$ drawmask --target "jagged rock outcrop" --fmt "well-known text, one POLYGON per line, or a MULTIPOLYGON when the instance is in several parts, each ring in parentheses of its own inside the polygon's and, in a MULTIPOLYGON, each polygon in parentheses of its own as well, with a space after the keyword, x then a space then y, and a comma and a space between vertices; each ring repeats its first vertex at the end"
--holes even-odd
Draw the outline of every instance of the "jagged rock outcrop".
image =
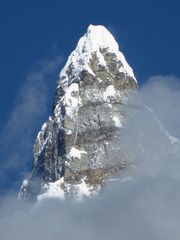
POLYGON ((56 92, 53 112, 38 134, 34 147, 34 159, 32 173, 29 179, 23 182, 19 196, 21 198, 33 198, 38 196, 40 199, 47 196, 64 197, 73 194, 79 196, 91 194, 103 184, 105 178, 116 173, 119 169, 123 168, 126 164, 127 159, 126 154, 120 151, 119 140, 122 127, 128 116, 130 109, 127 105, 127 100, 137 87, 137 83, 132 70, 119 50, 118 44, 105 27, 101 26, 94 26, 90 25, 85 35, 80 39, 76 48, 69 57, 65 66, 61 72, 56 92))

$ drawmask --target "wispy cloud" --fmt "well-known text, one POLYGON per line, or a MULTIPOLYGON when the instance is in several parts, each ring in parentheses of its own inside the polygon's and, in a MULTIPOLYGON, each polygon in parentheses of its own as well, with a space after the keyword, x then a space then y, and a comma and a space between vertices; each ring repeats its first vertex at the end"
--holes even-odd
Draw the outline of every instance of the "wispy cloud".
POLYGON ((7 123, 3 131, 0 136, 1 165, 0 174, 0 182, 4 184, 1 189, 5 187, 6 183, 10 180, 17 179, 17 175, 21 174, 26 168, 29 161, 32 157, 32 153, 33 139, 37 130, 37 126, 39 126, 41 121, 47 114, 50 89, 56 85, 54 83, 58 77, 58 71, 62 60, 62 56, 56 56, 50 59, 41 61, 29 72, 25 81, 19 93, 18 93, 15 106, 7 123))
MULTIPOLYGON (((47 240, 51 238, 55 239, 102 240, 117 239, 130 240, 134 239, 143 240, 170 240, 168 239, 178 240, 180 235, 179 223, 180 219, 179 207, 180 195, 179 185, 180 177, 180 164, 179 157, 180 153, 178 148, 172 153, 168 147, 170 143, 166 132, 164 132, 164 126, 167 116, 164 112, 167 108, 170 119, 179 116, 180 110, 175 104, 176 100, 180 94, 179 84, 179 80, 173 77, 168 77, 158 76, 150 79, 147 84, 140 89, 140 95, 133 104, 142 105, 142 99, 147 101, 149 106, 155 106, 154 112, 149 111, 146 107, 143 111, 138 111, 129 119, 123 137, 123 133, 121 141, 127 149, 129 153, 133 153, 134 161, 136 167, 133 165, 120 173, 119 181, 109 183, 99 195, 90 200, 85 200, 82 202, 73 202, 69 200, 64 201, 56 200, 45 201, 36 205, 32 208, 19 206, 11 198, 1 203, 0 212, 0 231, 2 240, 36 240, 40 239, 47 240), (158 115, 161 120, 161 125, 154 119, 158 115), (137 145, 140 141, 141 146, 137 145)), ((175 133, 180 124, 176 125, 170 126, 171 131, 175 133)))
POLYGON ((159 118, 160 118, 164 125, 172 135, 174 135, 180 138, 180 129, 179 125, 180 113, 180 79, 172 75, 167 76, 163 76, 159 75, 160 76, 154 76, 150 78, 149 79, 147 83, 142 87, 141 91, 141 95, 146 103, 148 105, 153 108, 159 118))

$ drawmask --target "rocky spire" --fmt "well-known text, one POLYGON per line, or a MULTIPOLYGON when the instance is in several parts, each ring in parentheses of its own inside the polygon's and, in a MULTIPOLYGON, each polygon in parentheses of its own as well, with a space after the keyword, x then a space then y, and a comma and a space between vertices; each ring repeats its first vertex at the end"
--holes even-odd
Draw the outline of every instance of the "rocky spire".
POLYGON ((128 115, 128 107, 124 108, 128 98, 137 87, 137 83, 132 70, 126 61, 124 56, 120 51, 117 43, 109 31, 104 26, 96 26, 90 25, 86 34, 79 41, 75 50, 71 53, 65 66, 61 71, 56 93, 53 113, 48 120, 43 126, 37 137, 34 147, 34 162, 32 172, 30 178, 23 183, 19 195, 20 198, 36 198, 41 199, 47 197, 57 197, 64 198, 67 196, 72 195, 77 197, 88 196, 92 194, 101 187, 107 177, 112 175, 125 166, 126 162, 126 158, 119 148, 119 134, 124 123, 128 115))

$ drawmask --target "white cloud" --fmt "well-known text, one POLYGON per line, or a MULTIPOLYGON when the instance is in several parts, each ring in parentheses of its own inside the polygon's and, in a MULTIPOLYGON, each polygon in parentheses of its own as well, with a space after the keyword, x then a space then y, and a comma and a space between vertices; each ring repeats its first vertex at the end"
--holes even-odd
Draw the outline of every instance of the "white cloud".
POLYGON ((146 103, 152 107, 165 126, 170 132, 172 134, 180 138, 179 118, 180 120, 180 79, 174 76, 164 76, 158 75, 160 76, 155 76, 150 78, 146 84, 142 87, 141 91, 141 95, 146 103))
POLYGON ((32 157, 32 149, 35 133, 40 124, 40 122, 47 114, 49 95, 51 88, 55 86, 54 82, 58 76, 58 71, 62 60, 61 56, 56 56, 50 59, 41 61, 37 64, 33 70, 29 72, 25 81, 17 96, 16 102, 14 108, 6 125, 3 131, 0 136, 0 140, 1 144, 0 148, 1 152, 1 164, 0 177, 1 183, 8 180, 8 174, 11 174, 11 178, 17 171, 19 172, 24 171, 27 165, 32 157))
POLYGON ((180 112, 175 103, 174 96, 178 98, 180 92, 177 86, 179 80, 171 77, 153 77, 140 91, 140 95, 135 99, 133 103, 142 105, 142 98, 147 101, 149 106, 155 106, 155 112, 162 122, 162 129, 156 122, 153 114, 146 109, 139 111, 130 118, 122 135, 121 143, 129 152, 134 154, 133 157, 136 167, 130 167, 120 172, 119 181, 111 182, 106 187, 102 193, 90 200, 86 200, 83 202, 78 202, 54 200, 41 202, 41 205, 37 205, 31 208, 29 204, 22 206, 22 203, 16 203, 12 199, 1 201, 0 216, 0 238, 3 240, 36 240, 40 239, 47 240, 51 239, 56 240, 62 239, 95 240, 117 240, 121 239, 126 240, 167 240, 171 239, 175 240, 179 240, 180 232, 179 226, 180 218, 179 208, 180 194, 179 186, 180 174, 179 148, 174 148, 173 155, 167 145, 168 138, 164 132, 163 128, 169 115, 177 123, 172 126, 167 124, 169 130, 175 133, 179 126, 176 118, 180 112), (141 142, 141 146, 145 151, 138 151, 138 142, 141 142), (133 180, 130 181, 121 181, 125 177, 133 180), (168 110, 168 115, 165 114, 166 107, 168 110), (166 83, 169 78, 170 85, 166 83))

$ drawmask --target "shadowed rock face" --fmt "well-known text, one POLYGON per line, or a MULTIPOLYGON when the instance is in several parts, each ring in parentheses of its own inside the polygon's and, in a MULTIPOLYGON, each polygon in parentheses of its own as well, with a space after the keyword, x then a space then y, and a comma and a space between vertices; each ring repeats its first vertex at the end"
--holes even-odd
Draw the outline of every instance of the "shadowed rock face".
MULTIPOLYGON (((95 39, 98 43, 98 49, 92 51, 87 48, 88 36, 93 42, 93 36, 90 36, 94 30, 99 31, 106 31, 112 37, 108 31, 102 26, 90 26, 86 35, 80 41, 76 49, 71 55, 65 67, 60 74, 60 79, 56 91, 54 107, 52 114, 42 128, 37 137, 34 147, 34 162, 31 176, 22 186, 19 194, 20 198, 35 198, 40 194, 46 194, 49 188, 49 183, 59 181, 59 179, 63 179, 58 187, 65 195, 77 193, 76 185, 81 184, 83 180, 89 192, 97 189, 103 184, 104 179, 114 174, 126 165, 127 157, 121 150, 119 144, 121 133, 121 129, 128 116, 130 109, 127 104, 127 100, 132 93, 137 89, 137 83, 135 78, 124 66, 124 55, 120 56, 108 46, 104 47, 100 40, 95 39), (78 56, 75 60, 73 58, 74 54, 78 56), (85 47, 81 49, 81 44, 85 47), (89 58, 85 57, 89 54, 89 58), (83 56, 87 51, 87 54, 83 56)), ((89 44, 95 44, 90 42, 89 44)))

